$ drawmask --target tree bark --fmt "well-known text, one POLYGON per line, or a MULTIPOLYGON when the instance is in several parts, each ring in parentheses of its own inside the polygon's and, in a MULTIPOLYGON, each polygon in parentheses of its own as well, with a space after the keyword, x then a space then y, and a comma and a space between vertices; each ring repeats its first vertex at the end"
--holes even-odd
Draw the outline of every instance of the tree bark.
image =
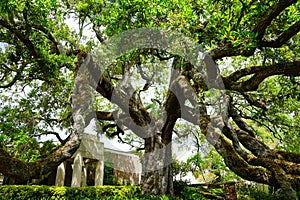
POLYGON ((69 141, 62 147, 55 152, 47 158, 39 160, 35 162, 25 162, 14 158, 1 147, 0 148, 0 161, 1 159, 0 171, 3 175, 10 179, 14 179, 15 180, 13 184, 26 184, 33 179, 43 179, 43 177, 47 177, 48 174, 57 168, 59 164, 72 156, 75 152, 79 146, 81 139, 77 136, 73 135, 69 141))
POLYGON ((157 120, 156 125, 156 130, 158 131, 153 137, 145 138, 145 151, 143 167, 142 189, 143 193, 148 194, 156 194, 154 195, 163 194, 174 194, 173 184, 172 165, 172 135, 174 126, 177 120, 180 116, 180 103, 178 100, 178 96, 176 96, 172 87, 173 85, 178 83, 178 80, 174 78, 179 74, 174 74, 171 78, 171 90, 169 90, 164 104, 162 110, 161 117, 157 120))
MULTIPOLYGON (((73 129, 68 141, 60 148, 55 152, 45 159, 41 159, 34 162, 24 162, 20 160, 14 158, 1 147, 0 148, 0 161, 1 159, 0 171, 3 175, 15 180, 15 183, 22 183, 22 184, 30 182, 33 179, 43 179, 43 177, 47 177, 48 174, 54 170, 64 161, 72 157, 72 156, 80 146, 82 135, 86 126, 87 118, 93 110, 91 105, 93 105, 93 96, 89 87, 89 83, 86 76, 83 72, 83 68, 78 71, 75 71, 75 89, 72 95, 72 116, 74 121, 73 125, 73 129)), ((79 63, 75 66, 79 69, 82 63, 79 63)))
POLYGON ((153 194, 157 195, 164 194, 173 194, 173 181, 171 163, 172 159, 171 140, 167 145, 159 144, 156 140, 156 136, 148 138, 145 139, 145 152, 143 165, 142 182, 142 190, 144 194, 153 194))
POLYGON ((173 128, 179 116, 177 109, 173 109, 179 107, 179 103, 177 99, 173 93, 169 91, 165 105, 166 113, 162 114, 161 118, 157 122, 158 128, 162 125, 165 117, 167 117, 162 129, 157 129, 160 131, 150 138, 145 138, 145 152, 143 166, 142 191, 146 194, 174 194, 173 184, 172 167, 171 165, 172 161, 172 138, 173 128))

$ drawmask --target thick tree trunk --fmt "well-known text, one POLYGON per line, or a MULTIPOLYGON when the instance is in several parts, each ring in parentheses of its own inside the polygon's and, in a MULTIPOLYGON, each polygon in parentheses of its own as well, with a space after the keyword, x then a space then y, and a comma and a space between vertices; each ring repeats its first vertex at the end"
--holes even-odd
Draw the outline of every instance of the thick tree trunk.
POLYGON ((157 136, 153 136, 153 137, 145 139, 145 153, 143 166, 142 183, 142 190, 144 194, 153 194, 157 195, 162 194, 174 194, 173 187, 173 180, 171 164, 172 158, 171 140, 166 145, 157 141, 157 136))
POLYGON ((55 152, 47 158, 33 162, 25 162, 12 157, 11 155, 0 147, 0 157, 1 163, 0 168, 0 172, 5 176, 11 180, 15 180, 10 184, 26 184, 33 179, 41 179, 57 168, 58 165, 65 160, 71 157, 79 147, 81 139, 77 136, 73 135, 69 141, 62 147, 55 152))
POLYGON ((75 81, 75 85, 76 89, 73 91, 72 98, 72 116, 74 121, 73 125, 73 129, 68 141, 60 148, 55 152, 48 157, 44 159, 38 160, 34 162, 24 162, 20 160, 14 158, 0 146, 0 158, 1 162, 0 167, 0 172, 5 176, 12 180, 16 183, 21 183, 23 184, 29 182, 33 179, 41 179, 57 168, 62 162, 72 157, 72 156, 80 146, 82 135, 86 126, 86 121, 85 121, 90 114, 93 110, 91 105, 93 105, 92 98, 93 96, 89 87, 89 83, 85 74, 82 71, 76 72, 75 81))
MULTIPOLYGON (((292 169, 284 170, 288 164, 293 167, 296 167, 294 163, 288 163, 282 159, 281 163, 283 167, 281 167, 277 162, 278 159, 271 159, 264 157, 257 157, 248 153, 244 151, 237 145, 235 139, 233 138, 234 132, 229 135, 229 131, 228 127, 224 127, 222 131, 224 134, 230 136, 233 144, 227 141, 223 136, 216 132, 209 122, 201 124, 202 131, 206 136, 207 140, 213 145, 218 153, 223 157, 224 161, 229 168, 235 173, 244 179, 261 183, 267 184, 274 187, 279 188, 278 196, 282 199, 290 200, 294 199, 298 199, 295 190, 299 188, 299 183, 297 183, 297 173, 292 175, 285 172, 292 169)), ((297 170, 293 170, 293 172, 297 172, 297 170)))

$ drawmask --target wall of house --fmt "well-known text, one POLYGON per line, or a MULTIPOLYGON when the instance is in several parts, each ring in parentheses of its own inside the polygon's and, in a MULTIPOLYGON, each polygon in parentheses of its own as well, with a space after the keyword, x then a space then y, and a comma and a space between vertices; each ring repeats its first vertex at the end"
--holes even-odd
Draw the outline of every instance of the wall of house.
POLYGON ((110 165, 113 169, 113 173, 116 179, 119 183, 126 184, 137 185, 140 183, 141 175, 141 164, 140 160, 138 156, 131 153, 127 152, 118 151, 110 149, 105 149, 104 154, 104 163, 110 165))

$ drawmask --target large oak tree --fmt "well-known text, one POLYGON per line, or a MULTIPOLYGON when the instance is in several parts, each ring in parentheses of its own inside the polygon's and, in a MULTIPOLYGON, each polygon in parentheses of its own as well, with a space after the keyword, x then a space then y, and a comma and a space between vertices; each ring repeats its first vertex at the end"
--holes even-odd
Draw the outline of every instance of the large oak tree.
POLYGON ((0 155, 1 161, 0 172, 18 182, 24 182, 47 175, 66 159, 70 158, 79 146, 83 129, 94 116, 98 119, 104 132, 111 136, 122 137, 128 128, 144 140, 144 158, 142 188, 145 193, 162 194, 174 192, 171 172, 172 138, 176 121, 181 118, 199 127, 208 140, 222 157, 229 168, 242 178, 280 188, 286 199, 297 199, 295 191, 300 189, 300 174, 299 137, 299 88, 300 62, 299 58, 300 2, 296 0, 258 1, 252 0, 212 1, 127 1, 123 0, 111 1, 56 1, 52 0, 36 1, 17 1, 5 0, 0 2, 0 41, 2 45, 0 71, 1 105, 0 128, 1 140, 0 155), (77 71, 88 60, 92 63, 88 69, 99 70, 88 53, 107 45, 106 40, 115 35, 131 29, 144 28, 157 28, 179 32, 186 36, 203 51, 207 51, 207 56, 203 58, 206 65, 205 72, 201 74, 198 66, 187 57, 191 43, 186 43, 181 53, 151 47, 132 50, 121 55, 111 63, 101 77, 85 76, 77 71), (151 87, 156 87, 153 74, 158 74, 158 68, 151 68, 149 63, 171 71, 167 91, 160 100, 144 102, 140 95, 151 87), (36 159, 29 160, 30 156, 38 154, 31 151, 39 147, 32 139, 43 134, 56 134, 63 145, 59 149, 48 148, 44 154, 39 153, 36 159), (87 100, 91 95, 85 80, 97 81, 93 86, 97 94, 118 106, 117 112, 111 111, 102 105, 95 105, 96 113, 91 117, 86 111, 93 102, 87 100), (138 88, 131 84, 117 88, 117 83, 125 81, 133 70, 137 72, 145 84, 143 88, 138 88), (49 126, 67 127, 69 137, 63 141, 57 133, 48 130, 49 126), (268 136, 276 137, 282 146, 276 148, 264 140, 268 136), (152 117, 151 107, 156 106, 161 112, 152 117), (222 103, 219 108, 210 108, 215 103, 222 103), (21 151, 30 153, 23 158, 21 151), (12 144, 19 149, 12 149, 8 144, 12 144), (76 31, 72 31, 72 25, 76 24, 76 31), (216 101, 213 91, 218 91, 216 101), (220 114, 214 116, 211 111, 220 114), (22 138, 23 142, 16 144, 22 138))

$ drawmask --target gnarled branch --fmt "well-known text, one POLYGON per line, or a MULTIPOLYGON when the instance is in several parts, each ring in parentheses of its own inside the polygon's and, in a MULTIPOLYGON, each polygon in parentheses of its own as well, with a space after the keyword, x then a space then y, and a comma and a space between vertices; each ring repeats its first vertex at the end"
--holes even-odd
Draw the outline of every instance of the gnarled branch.
POLYGON ((285 31, 283 32, 276 38, 268 40, 263 40, 258 44, 262 47, 271 47, 276 48, 280 47, 284 44, 291 38, 295 35, 300 31, 300 21, 297 21, 285 31))
POLYGON ((280 63, 276 64, 267 66, 258 66, 241 69, 224 78, 223 79, 226 89, 229 89, 241 92, 253 91, 257 89, 260 83, 265 79, 270 76, 277 75, 287 75, 300 76, 300 61, 296 61, 292 62, 280 63), (235 82, 238 80, 242 77, 253 74, 254 74, 250 79, 243 81, 239 82, 235 82))

